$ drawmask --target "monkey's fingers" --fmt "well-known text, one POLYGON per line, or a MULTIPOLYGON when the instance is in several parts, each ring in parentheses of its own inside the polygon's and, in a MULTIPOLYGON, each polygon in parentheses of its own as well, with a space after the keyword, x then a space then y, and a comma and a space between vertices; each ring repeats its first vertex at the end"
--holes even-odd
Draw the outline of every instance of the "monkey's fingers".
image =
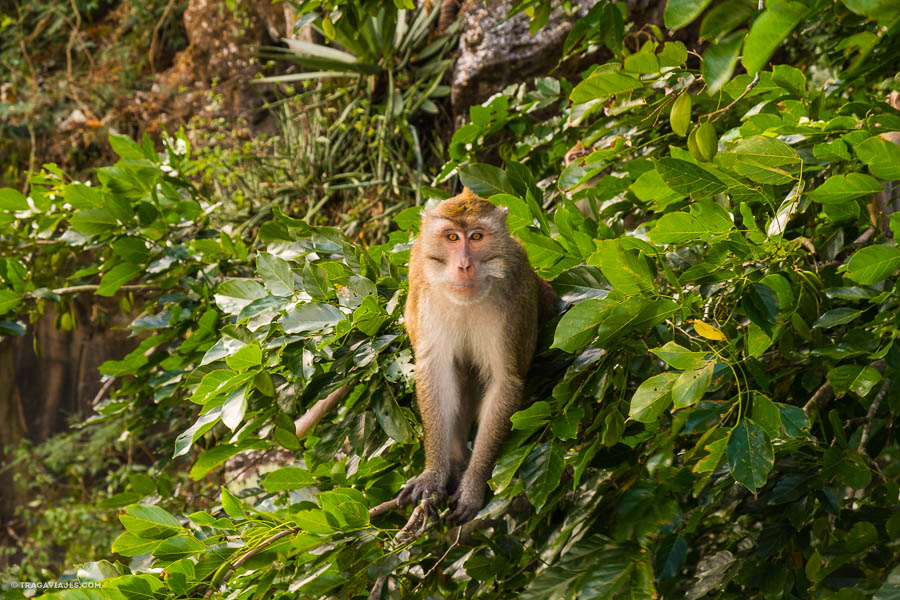
POLYGON ((480 507, 459 502, 448 516, 447 519, 450 524, 457 525, 461 525, 473 519, 477 515, 480 510, 480 507))

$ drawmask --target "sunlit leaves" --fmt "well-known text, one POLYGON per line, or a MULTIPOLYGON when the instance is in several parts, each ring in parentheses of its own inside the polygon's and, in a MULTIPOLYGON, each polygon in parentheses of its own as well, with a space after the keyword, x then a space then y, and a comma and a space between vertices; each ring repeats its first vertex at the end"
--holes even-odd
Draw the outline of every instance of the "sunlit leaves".
POLYGON ((629 412, 630 417, 640 422, 651 423, 657 420, 669 406, 672 401, 671 391, 675 382, 679 377, 679 373, 667 372, 652 377, 643 382, 637 389, 632 397, 629 412))
POLYGON ((641 85, 638 79, 630 75, 622 73, 606 71, 592 73, 592 75, 574 87, 570 95, 571 101, 576 104, 583 104, 595 100, 605 98, 611 95, 630 91, 637 88, 641 85))
POLYGON ((744 45, 742 57, 742 62, 748 73, 753 74, 763 68, 776 49, 806 15, 809 10, 807 6, 799 2, 790 1, 767 4, 765 9, 756 19, 753 23, 744 45))
POLYGON ((884 245, 878 245, 861 248, 853 254, 847 264, 846 274, 849 279, 864 285, 871 285, 879 282, 891 276, 900 266, 900 248, 884 245))

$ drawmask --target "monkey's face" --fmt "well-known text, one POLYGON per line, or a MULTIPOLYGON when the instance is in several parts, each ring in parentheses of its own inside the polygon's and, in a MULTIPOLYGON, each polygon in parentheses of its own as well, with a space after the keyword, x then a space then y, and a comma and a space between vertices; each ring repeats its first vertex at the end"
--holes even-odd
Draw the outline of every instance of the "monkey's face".
POLYGON ((504 269, 503 253, 499 251, 503 244, 503 232, 496 231, 494 224, 487 221, 475 219, 462 222, 432 215, 426 222, 422 237, 425 260, 425 275, 430 284, 446 289, 451 300, 458 303, 467 303, 479 300, 487 294, 493 281, 503 277, 504 269))

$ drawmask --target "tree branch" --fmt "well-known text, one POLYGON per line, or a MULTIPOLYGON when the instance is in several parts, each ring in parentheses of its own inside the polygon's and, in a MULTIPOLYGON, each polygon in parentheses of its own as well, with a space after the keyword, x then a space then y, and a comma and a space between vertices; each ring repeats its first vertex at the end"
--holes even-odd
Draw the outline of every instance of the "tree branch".
POLYGON ((298 438, 302 438, 322 419, 325 414, 331 410, 346 397, 350 390, 350 385, 346 383, 332 392, 325 398, 320 400, 315 404, 303 415, 295 421, 295 433, 298 438))

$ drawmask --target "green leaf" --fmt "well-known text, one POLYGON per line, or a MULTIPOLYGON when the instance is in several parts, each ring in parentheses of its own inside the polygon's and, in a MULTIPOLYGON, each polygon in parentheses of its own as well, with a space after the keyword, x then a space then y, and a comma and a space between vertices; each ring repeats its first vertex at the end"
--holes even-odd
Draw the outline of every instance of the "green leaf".
POLYGON ((220 416, 222 423, 227 426, 230 430, 235 431, 243 420, 247 407, 247 393, 249 384, 245 384, 231 392, 227 400, 222 404, 220 416))
POLYGON ((757 2, 753 0, 727 0, 708 11, 701 24, 700 33, 700 39, 712 41, 711 49, 720 43, 723 37, 752 18, 757 14, 757 2))
POLYGON ((820 316, 812 326, 814 328, 821 328, 826 329, 851 322, 866 311, 862 310, 857 310, 847 307, 840 307, 842 308, 833 309, 820 316))
POLYGON ((665 372, 661 374, 651 377, 643 382, 635 392, 630 402, 629 417, 637 421, 647 423, 653 423, 662 415, 672 402, 671 390, 675 382, 681 374, 672 372, 665 372))
POLYGON ((698 367, 683 371, 674 382, 671 389, 672 398, 676 409, 685 408, 696 404, 703 396, 706 392, 710 384, 715 364, 713 359, 698 367))
POLYGON ((224 511, 230 518, 244 518, 246 515, 243 502, 222 486, 221 489, 221 503, 224 511))
POLYGON ((264 443, 260 441, 255 441, 251 442, 244 442, 236 444, 223 444, 211 447, 200 454, 191 469, 190 474, 191 479, 197 481, 204 478, 207 474, 230 458, 249 448, 260 449, 264 448, 264 443))
POLYGON ((264 489, 270 493, 299 489, 310 486, 315 484, 315 478, 307 471, 298 467, 283 467, 267 474, 262 480, 260 484, 264 489))
POLYGON ((600 71, 593 74, 575 86, 570 95, 571 101, 575 104, 583 104, 595 100, 609 97, 614 94, 630 91, 641 87, 641 82, 633 76, 617 72, 600 71))
POLYGON ((108 210, 101 208, 89 209, 78 210, 70 219, 70 223, 72 228, 81 233, 88 235, 98 235, 109 231, 118 227, 118 223, 115 217, 108 210))
POLYGON ((158 506, 133 505, 126 508, 125 512, 119 515, 119 520, 128 532, 146 539, 164 539, 172 536, 182 531, 181 523, 166 510, 158 506))
POLYGON ((835 175, 828 178, 824 183, 813 190, 810 194, 811 199, 823 204, 839 203, 882 192, 882 186, 872 177, 858 172, 845 175, 835 175))
POLYGON ((726 449, 730 470, 734 479, 746 487, 750 492, 755 494, 765 483, 774 463, 774 453, 771 441, 763 429, 751 420, 744 418, 730 433, 726 449))
POLYGON ((113 296, 120 287, 140 274, 144 269, 139 265, 128 263, 121 263, 113 268, 104 275, 98 288, 96 294, 102 296, 113 296))
POLYGON ((232 279, 224 282, 219 286, 214 297, 217 304, 224 312, 233 315, 240 313, 240 311, 254 300, 266 296, 265 288, 257 282, 249 279, 232 279))
POLYGON ((523 466, 522 473, 525 483, 525 495, 537 511, 541 510, 551 493, 560 488, 560 481, 565 465, 562 450, 554 443, 544 443, 537 447, 531 454, 523 466))
POLYGON ((900 179, 900 146, 879 136, 875 136, 867 139, 854 148, 860 160, 865 163, 873 174, 881 179, 890 181, 900 179))
POLYGON ((900 248, 884 245, 876 245, 862 248, 854 253, 847 263, 846 276, 857 283, 864 285, 873 285, 891 276, 900 266, 900 248))
POLYGON ((835 393, 839 394, 851 391, 861 397, 865 397, 883 378, 882 374, 877 370, 871 367, 861 365, 845 364, 832 368, 827 374, 827 378, 835 393))
POLYGON ((872 598, 872 600, 900 600, 900 565, 896 565, 891 571, 881 586, 872 598))
POLYGON ((121 134, 109 134, 108 139, 113 151, 123 159, 130 160, 140 160, 145 158, 144 154, 139 145, 129 137, 121 134))
POLYGON ((779 403, 776 404, 781 414, 781 421, 786 433, 790 437, 798 437, 802 436, 804 431, 808 431, 811 425, 808 417, 802 408, 790 405, 779 403))
POLYGON ((693 352, 681 346, 674 342, 670 341, 663 346, 650 350, 658 357, 672 367, 681 370, 693 369, 703 364, 708 353, 704 352, 693 352))
POLYGON ((696 200, 713 197, 726 190, 726 186, 717 178, 705 170, 690 162, 673 158, 664 158, 654 161, 661 176, 667 185, 673 190, 684 195, 689 195, 696 200))
POLYGON ((557 325, 554 336, 552 347, 561 349, 567 352, 574 352, 588 344, 595 337, 597 328, 603 316, 612 310, 613 304, 604 299, 590 299, 577 304, 564 314, 557 325))
POLYGON ((857 522, 853 524, 844 541, 848 551, 852 553, 857 553, 872 547, 878 542, 879 536, 875 527, 872 523, 866 522, 857 522))
POLYGON ((17 190, 8 187, 6 188, 0 188, 0 211, 8 212, 19 211, 26 211, 31 209, 25 196, 17 190))
POLYGON ((699 220, 687 212, 680 211, 664 214, 647 234, 649 238, 653 243, 661 245, 668 244, 681 244, 697 240, 707 239, 713 233, 699 220))
POLYGON ((163 542, 154 538, 149 540, 126 531, 121 534, 113 541, 111 549, 114 553, 129 557, 137 556, 151 552, 163 542))
POLYGON ((742 62, 749 75, 753 75, 767 64, 770 58, 780 44, 805 17, 809 9, 803 3, 792 1, 768 3, 765 11, 756 18, 752 25, 744 46, 742 57, 742 62))
POLYGON ((329 534, 335 531, 335 526, 329 521, 328 514, 323 510, 314 509, 310 510, 300 510, 292 515, 291 520, 304 531, 315 534, 329 534))
POLYGON ((605 240, 596 243, 598 249, 589 257, 588 262, 599 267, 607 280, 619 291, 626 295, 633 295, 648 292, 653 289, 653 277, 645 259, 638 252, 627 250, 616 240, 605 240))
POLYGON ((782 423, 781 412, 774 402, 762 394, 758 393, 753 393, 753 411, 752 413, 753 421, 759 425, 771 439, 779 437, 782 423))
POLYGON ((801 70, 789 65, 780 64, 773 67, 772 76, 774 82, 783 88, 797 96, 803 98, 807 92, 806 88, 807 80, 805 75, 801 70))
POLYGON ((208 548, 200 541, 190 535, 185 534, 170 538, 159 544, 153 552, 154 557, 162 561, 174 561, 189 557, 202 552, 208 548))
POLYGON ((512 423, 512 430, 532 430, 536 429, 550 420, 551 414, 551 408, 549 403, 543 400, 535 402, 530 406, 513 414, 510 419, 512 423))
POLYGON ((585 408, 578 406, 573 406, 568 409, 558 414, 553 420, 551 424, 551 430, 558 439, 563 440, 575 439, 577 436, 579 423, 584 416, 585 412, 585 408))
POLYGON ((12 290, 8 289, 0 289, 0 316, 10 311, 18 305, 22 299, 23 295, 12 290))
POLYGON ((348 527, 357 528, 366 526, 369 522, 368 506, 363 495, 357 490, 350 488, 338 488, 319 493, 318 498, 323 510, 335 517, 342 527, 348 527))
POLYGON ((478 196, 486 198, 502 193, 515 195, 516 193, 505 172, 499 168, 488 164, 476 163, 459 167, 458 171, 461 182, 478 196))
POLYGON ((177 457, 187 453, 195 441, 219 421, 221 413, 221 406, 207 413, 200 416, 194 424, 178 436, 175 441, 175 449, 173 457, 177 457))
POLYGON ((257 268, 267 290, 272 294, 278 296, 287 296, 292 294, 294 290, 294 278, 289 263, 280 257, 267 253, 262 252, 257 255, 257 268))
POLYGON ((225 359, 227 365, 234 371, 241 372, 260 365, 262 358, 262 351, 259 342, 254 342, 243 347, 239 350, 225 359))
POLYGON ((329 304, 312 302, 301 304, 281 318, 279 322, 285 333, 293 334, 294 333, 319 331, 334 325, 344 319, 344 314, 337 308, 329 304))
POLYGON ((699 16, 710 2, 710 0, 667 0, 664 16, 664 23, 667 28, 674 31, 687 25, 699 16))
POLYGON ((704 80, 708 85, 709 94, 716 94, 725 84, 730 81, 741 52, 745 37, 745 30, 739 30, 726 37, 717 43, 711 45, 702 53, 701 72, 704 80))

